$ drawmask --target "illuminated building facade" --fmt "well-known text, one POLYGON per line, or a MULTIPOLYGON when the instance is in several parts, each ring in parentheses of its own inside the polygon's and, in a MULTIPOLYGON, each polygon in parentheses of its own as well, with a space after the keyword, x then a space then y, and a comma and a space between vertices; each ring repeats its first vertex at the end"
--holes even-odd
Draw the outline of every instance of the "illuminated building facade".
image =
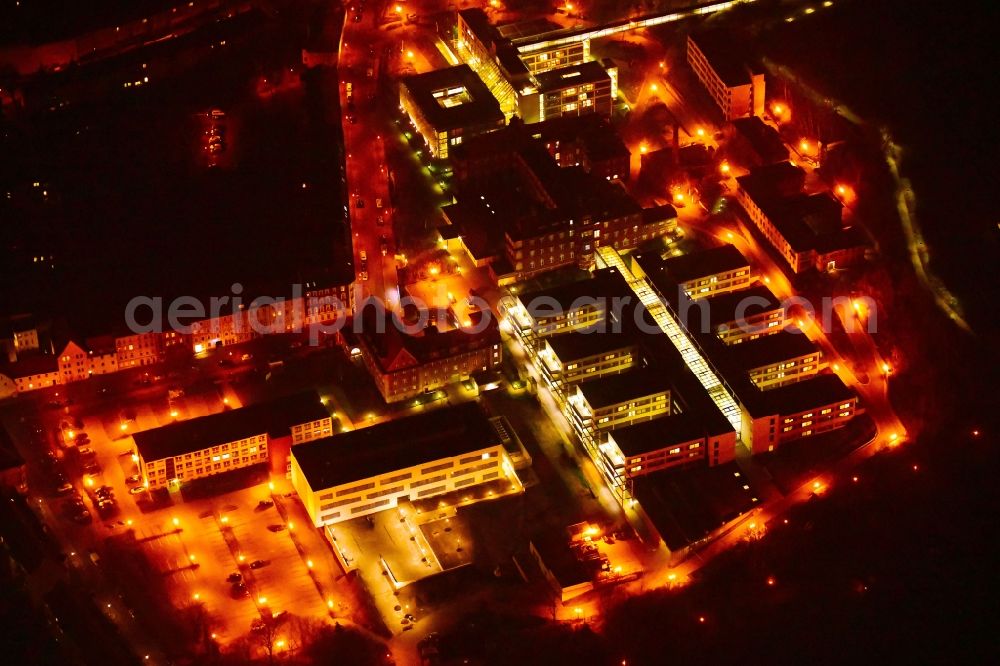
POLYGON ((816 375, 827 367, 822 350, 805 335, 784 330, 778 333, 729 347, 728 352, 731 359, 748 374, 749 378, 758 388, 765 390, 798 382, 816 375))
POLYGON ((689 35, 687 41, 687 61, 706 90, 721 110, 726 120, 749 116, 759 116, 764 113, 765 93, 765 78, 763 72, 754 70, 741 60, 733 57, 734 44, 726 36, 703 34, 697 36, 689 35))
POLYGON ((827 192, 812 194, 801 192, 806 175, 802 169, 787 162, 752 169, 750 174, 738 178, 737 200, 756 229, 785 261, 793 273, 799 274, 809 270, 828 271, 853 266, 864 259, 866 243, 864 236, 857 227, 844 227, 842 216, 842 205, 827 192))
POLYGON ((433 156, 440 159, 448 158, 450 147, 459 144, 468 137, 502 128, 506 121, 500 106, 487 87, 467 64, 402 78, 399 85, 400 106, 423 138, 433 156))
POLYGON ((576 116, 594 113, 609 118, 613 111, 612 78, 599 62, 590 61, 569 67, 547 71, 537 75, 538 95, 522 97, 518 112, 526 122, 530 123, 543 121, 564 116, 576 116))
POLYGON ((332 435, 332 420, 314 390, 281 399, 175 423, 134 434, 134 440, 140 473, 150 490, 268 462, 272 442, 286 437, 293 446, 332 435))
POLYGON ((775 334, 783 330, 786 323, 786 308, 765 285, 757 285, 748 289, 727 292, 691 303, 685 310, 683 321, 687 322, 688 328, 697 327, 701 330, 708 330, 726 345, 733 345, 775 334))
POLYGON ((562 393, 573 385, 605 376, 625 372, 634 367, 639 356, 638 346, 630 333, 609 331, 604 333, 567 333, 543 339, 538 355, 543 375, 549 385, 562 393))
POLYGON ((750 287, 754 279, 749 262, 735 246, 728 245, 694 252, 664 260, 660 269, 677 282, 688 298, 695 299, 710 297, 719 294, 750 287))
POLYGON ((385 422, 292 448, 291 481, 313 524, 319 528, 396 507, 402 501, 422 499, 488 482, 506 480, 519 489, 520 483, 497 430, 476 403, 471 402, 385 422))
POLYGON ((614 268, 596 270, 590 279, 570 283, 547 289, 520 294, 506 306, 506 319, 516 337, 530 350, 541 349, 541 340, 554 335, 584 330, 599 331, 606 321, 609 310, 624 307, 624 302, 615 299, 628 298, 628 289, 620 273, 614 268))
POLYGON ((406 400, 499 367, 502 361, 501 341, 495 321, 491 318, 482 324, 482 330, 458 329, 443 331, 428 329, 413 333, 403 332, 404 325, 392 314, 385 314, 386 320, 381 327, 377 326, 375 317, 381 316, 373 309, 363 311, 364 326, 358 340, 364 362, 384 400, 388 403, 406 400))

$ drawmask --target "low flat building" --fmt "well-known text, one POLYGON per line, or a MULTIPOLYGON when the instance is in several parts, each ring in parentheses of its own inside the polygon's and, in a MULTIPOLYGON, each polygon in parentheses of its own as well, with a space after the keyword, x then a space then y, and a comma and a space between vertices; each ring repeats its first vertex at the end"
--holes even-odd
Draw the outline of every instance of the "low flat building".
POLYGON ((565 116, 576 116, 594 113, 610 118, 613 109, 612 78, 599 62, 590 61, 539 73, 535 77, 538 88, 537 96, 522 96, 519 101, 519 114, 525 122, 532 123, 565 116))
POLYGON ((729 357, 742 371, 746 372, 750 379, 758 388, 765 390, 799 382, 816 375, 826 367, 822 350, 805 335, 801 333, 785 330, 778 333, 728 347, 729 357))
POLYGON ((739 164, 751 168, 788 161, 789 157, 789 152, 777 130, 757 116, 732 119, 726 150, 739 164))
POLYGON ((424 139, 434 158, 444 159, 449 156, 450 147, 459 144, 468 137, 502 128, 506 121, 499 104, 487 87, 468 65, 460 65, 402 78, 399 87, 400 105, 424 139))
POLYGON ((748 289, 723 293, 693 304, 685 313, 689 329, 693 326, 702 327, 706 319, 702 314, 707 312, 708 330, 726 345, 732 345, 774 334, 783 330, 786 323, 786 314, 785 307, 765 285, 757 285, 748 289))
POLYGON ((575 384, 614 374, 625 372, 634 367, 638 358, 638 346, 632 334, 627 332, 586 333, 575 332, 544 338, 538 354, 543 375, 550 386, 560 391, 565 391, 575 384))
POLYGON ((267 462, 273 439, 288 438, 293 446, 328 436, 332 433, 331 417, 315 391, 307 391, 283 398, 175 423, 136 433, 134 439, 140 474, 148 488, 152 490, 267 462))
POLYGON ((412 335, 394 313, 387 313, 380 327, 376 319, 381 315, 374 309, 366 309, 362 314, 364 325, 358 339, 364 363, 384 400, 388 403, 403 401, 499 367, 502 361, 501 341, 496 323, 491 316, 476 328, 454 329, 440 332, 432 325, 412 335))
POLYGON ((698 78, 727 120, 748 116, 759 116, 764 114, 765 92, 765 74, 750 67, 743 58, 736 55, 737 50, 730 36, 716 32, 712 33, 705 32, 695 35, 689 35, 687 41, 687 60, 698 78))
POLYGON ((649 368, 642 368, 577 385, 567 400, 573 416, 572 424, 585 437, 601 439, 600 435, 607 431, 671 414, 671 385, 661 374, 649 368))
POLYGON ((751 286, 754 280, 750 263, 735 246, 727 244, 723 246, 689 253, 681 256, 667 258, 662 263, 660 270, 670 276, 682 288, 689 298, 694 299, 709 297, 726 292, 745 289, 751 286))
POLYGON ((757 394, 744 393, 742 397, 744 406, 743 440, 753 454, 768 452, 787 442, 815 435, 842 427, 863 411, 857 395, 834 374, 823 374, 806 380, 757 394))
POLYGON ((395 507, 401 501, 421 499, 482 483, 509 478, 517 485, 516 476, 500 436, 477 404, 469 402, 382 423, 292 448, 291 481, 313 524, 319 528, 395 507))
MULTIPOLYGON (((608 432, 606 441, 599 446, 606 475, 620 478, 620 483, 627 484, 633 478, 664 469, 695 463, 704 463, 708 446, 707 425, 701 415, 684 413, 671 415, 608 432)), ((729 446, 735 446, 735 435, 729 427, 728 432, 720 433, 730 439, 729 446)))
POLYGON ((535 349, 539 340, 554 335, 589 329, 594 329, 603 325, 608 311, 618 303, 625 303, 614 299, 631 299, 631 294, 625 281, 616 268, 596 270, 590 279, 573 282, 548 289, 519 294, 506 309, 506 320, 520 340, 531 349, 535 349))
POLYGON ((805 174, 801 168, 785 162, 754 169, 747 175, 738 177, 737 200, 756 229, 785 261, 793 273, 798 274, 810 270, 829 271, 854 265, 864 258, 866 242, 863 233, 855 227, 844 226, 842 218, 842 205, 827 192, 807 195, 801 191, 805 174))

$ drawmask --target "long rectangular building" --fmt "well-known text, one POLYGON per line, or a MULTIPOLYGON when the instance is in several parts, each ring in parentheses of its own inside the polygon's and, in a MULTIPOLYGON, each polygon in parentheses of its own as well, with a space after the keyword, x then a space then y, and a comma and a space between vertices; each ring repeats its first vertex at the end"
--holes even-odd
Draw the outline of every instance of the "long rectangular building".
POLYGON ((687 60, 698 78, 727 120, 748 116, 760 116, 764 113, 765 93, 765 78, 763 72, 755 71, 742 59, 734 55, 735 45, 726 35, 703 33, 696 35, 689 35, 687 41, 687 60))
POLYGON ((147 487, 151 490, 267 462, 272 441, 279 438, 289 438, 292 446, 331 435, 332 419, 315 391, 307 391, 283 398, 184 421, 180 421, 161 427, 135 433, 134 439, 140 472, 147 487))
POLYGON ((470 402, 382 423, 292 448, 291 481, 314 525, 322 527, 395 507, 401 501, 422 499, 477 484, 508 478, 516 482, 516 476, 500 435, 478 405, 470 402))

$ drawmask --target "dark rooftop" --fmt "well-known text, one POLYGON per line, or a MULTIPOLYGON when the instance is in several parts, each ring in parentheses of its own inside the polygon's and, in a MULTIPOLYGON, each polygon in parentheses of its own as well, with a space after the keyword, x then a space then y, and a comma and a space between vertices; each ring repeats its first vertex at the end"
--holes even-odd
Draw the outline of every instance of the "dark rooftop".
POLYGON ((656 222, 674 219, 677 217, 677 211, 671 204, 664 204, 662 205, 656 205, 642 210, 642 216, 644 224, 650 224, 656 222))
POLYGON ((715 529, 753 508, 758 502, 754 489, 740 472, 736 461, 721 466, 688 469, 669 469, 637 477, 633 481, 633 493, 669 549, 675 550, 703 538, 715 529))
POLYGON ((161 427, 135 433, 134 438, 137 449, 146 462, 184 454, 265 433, 272 437, 280 437, 289 435, 291 426, 310 422, 329 417, 329 413, 320 400, 318 393, 314 389, 277 399, 219 413, 174 423, 161 427))
POLYGON ((701 415, 693 413, 682 413, 662 417, 634 425, 616 429, 610 434, 625 457, 636 456, 705 437, 706 429, 701 415))
POLYGON ((813 378, 762 392, 761 405, 767 407, 771 413, 784 414, 792 414, 813 408, 854 399, 856 395, 836 374, 822 374, 813 378))
POLYGON ((719 31, 704 31, 689 36, 705 56, 713 69, 728 87, 749 84, 751 80, 751 70, 745 58, 745 53, 739 45, 733 43, 733 35, 719 31))
POLYGON ((540 91, 544 93, 569 87, 606 80, 610 81, 610 76, 598 61, 588 61, 580 64, 539 73, 535 77, 538 82, 540 91))
POLYGON ((662 270, 672 277, 676 282, 680 283, 742 268, 749 268, 749 262, 735 246, 727 244, 723 246, 704 250, 666 259, 662 263, 662 270))
POLYGON ((380 329, 378 319, 381 314, 375 307, 366 307, 361 311, 362 329, 360 336, 373 351, 380 366, 385 372, 390 368, 402 369, 499 344, 500 338, 495 318, 489 316, 481 330, 455 328, 447 331, 438 331, 433 325, 413 334, 406 332, 404 324, 395 313, 386 313, 380 329))
POLYGON ((606 268, 594 272, 592 278, 519 295, 519 299, 533 316, 550 316, 569 311, 575 302, 580 303, 588 299, 606 299, 618 296, 630 296, 631 292, 624 278, 616 268, 606 268))
POLYGON ((631 334, 623 332, 612 332, 609 327, 608 332, 574 332, 566 333, 547 338, 546 342, 552 349, 556 356, 563 364, 624 348, 635 344, 634 338, 631 334))
POLYGON ((396 419, 293 447, 291 454, 298 464, 314 492, 422 464, 478 451, 501 443, 497 432, 477 403, 467 402, 453 407, 441 408, 412 416, 396 419))
POLYGON ((405 77, 401 80, 400 85, 406 88, 429 122, 438 130, 444 130, 491 123, 501 125, 505 119, 497 101, 486 86, 468 65, 464 64, 405 77), (454 88, 463 88, 468 97, 464 102, 450 106, 443 106, 435 95, 454 88))
POLYGON ((740 344, 727 347, 728 354, 734 363, 743 370, 748 370, 817 352, 819 348, 804 334, 785 330, 779 333, 760 337, 755 340, 747 340, 740 344))
MULTIPOLYGON (((757 285, 744 290, 728 292, 709 297, 703 300, 708 310, 710 323, 714 327, 718 325, 735 321, 739 313, 745 318, 782 307, 781 303, 767 287, 762 285, 757 285), (743 313, 736 312, 743 305, 743 313)), ((688 318, 698 316, 699 305, 695 304, 688 312, 688 318)))
POLYGON ((595 410, 629 400, 640 398, 671 389, 671 384, 663 374, 649 368, 640 368, 618 375, 602 377, 593 381, 582 384, 578 387, 589 404, 595 410))
POLYGON ((771 126, 766 124, 758 116, 752 116, 731 120, 732 124, 737 133, 746 140, 751 149, 760 159, 765 164, 787 161, 789 156, 788 150, 784 144, 778 132, 771 126))

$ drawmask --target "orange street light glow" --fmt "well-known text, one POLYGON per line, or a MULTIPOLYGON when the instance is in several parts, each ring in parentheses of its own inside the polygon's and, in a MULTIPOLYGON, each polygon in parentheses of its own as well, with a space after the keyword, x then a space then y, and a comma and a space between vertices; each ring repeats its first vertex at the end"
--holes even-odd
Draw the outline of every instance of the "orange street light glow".
POLYGON ((882 370, 885 374, 890 372, 890 367, 888 363, 883 363, 882 366, 882 370))
POLYGON ((809 150, 809 146, 810 146, 809 142, 803 139, 802 141, 801 139, 799 146, 802 151, 806 151, 809 150))
POLYGON ((836 189, 838 193, 838 194, 842 195, 846 194, 846 187, 843 185, 838 185, 836 189))
POLYGON ((414 57, 414 53, 412 50, 408 50, 407 53, 407 58, 412 60, 414 57))
POLYGON ((723 162, 720 166, 720 170, 723 174, 727 174, 729 173, 731 169, 730 165, 726 162, 723 162))
POLYGON ((402 13, 402 6, 397 4, 394 8, 395 13, 398 13, 396 14, 402 13))
POLYGON ((654 93, 658 91, 658 85, 654 83, 650 86, 652 92, 654 92, 654 93))
POLYGON ((683 193, 679 192, 674 195, 674 200, 679 202, 684 201, 685 197, 683 193))
POLYGON ((644 143, 640 145, 640 153, 643 154, 647 153, 648 149, 647 145, 644 143))
POLYGON ((172 518, 172 521, 175 526, 178 526, 179 524, 179 520, 177 517, 173 517, 175 518, 172 518))
POLYGON ((702 137, 706 134, 703 128, 700 127, 696 129, 696 135, 700 137, 702 137))

